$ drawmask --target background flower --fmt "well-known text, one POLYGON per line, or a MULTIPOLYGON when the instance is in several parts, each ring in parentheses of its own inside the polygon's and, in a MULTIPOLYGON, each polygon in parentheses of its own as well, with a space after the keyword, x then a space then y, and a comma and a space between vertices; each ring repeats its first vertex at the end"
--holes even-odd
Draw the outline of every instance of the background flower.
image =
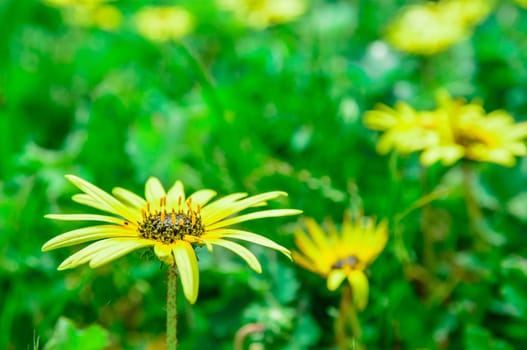
POLYGON ((327 288, 331 291, 336 290, 346 278, 351 287, 354 302, 359 309, 365 309, 368 299, 369 285, 365 270, 383 250, 388 239, 387 222, 383 221, 377 224, 373 219, 360 216, 352 220, 346 214, 339 232, 329 221, 326 231, 312 219, 306 219, 307 233, 299 229, 295 234, 295 242, 300 252, 293 252, 293 260, 302 267, 320 275, 327 279, 327 288))

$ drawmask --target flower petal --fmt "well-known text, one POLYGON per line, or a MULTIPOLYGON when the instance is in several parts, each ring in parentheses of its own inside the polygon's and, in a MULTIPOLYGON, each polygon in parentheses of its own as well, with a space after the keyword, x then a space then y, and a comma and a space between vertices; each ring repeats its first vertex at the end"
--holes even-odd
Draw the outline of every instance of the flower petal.
POLYGON ((231 225, 242 222, 252 220, 269 217, 275 217, 295 215, 302 213, 302 210, 292 209, 274 209, 268 210, 260 211, 243 215, 237 216, 226 220, 220 221, 207 227, 207 230, 213 230, 231 225))
POLYGON ((181 197, 181 205, 184 206, 185 204, 186 197, 185 196, 184 187, 181 181, 177 180, 174 184, 169 190, 167 194, 167 206, 170 208, 178 208, 178 205, 181 197))
POLYGON ((249 266, 256 272, 261 273, 261 266, 254 254, 244 247, 236 243, 220 239, 212 239, 208 241, 214 245, 220 246, 230 250, 239 256, 246 261, 249 266))
POLYGON ((116 239, 116 242, 114 246, 101 251, 94 255, 89 264, 90 268, 96 268, 101 266, 107 263, 117 259, 129 253, 130 252, 144 247, 153 245, 152 241, 144 239, 124 239, 116 239))
POLYGON ((207 221, 212 222, 211 218, 212 219, 224 210, 225 206, 226 207, 232 206, 235 201, 247 196, 247 193, 235 193, 228 195, 216 200, 209 204, 203 207, 201 212, 204 219, 208 217, 207 221))
POLYGON ((192 204, 197 206, 198 204, 202 207, 209 202, 212 198, 216 196, 217 193, 213 190, 205 189, 206 190, 201 190, 194 193, 190 196, 188 196, 192 198, 192 204))
POLYGON ((104 211, 117 215, 116 211, 112 207, 105 203, 102 203, 94 199, 89 195, 84 193, 82 194, 76 194, 72 196, 72 200, 78 203, 98 209, 104 211))
POLYGON ((137 212, 131 210, 117 199, 106 192, 102 190, 96 186, 83 179, 73 175, 65 175, 66 178, 76 186, 94 199, 94 200, 106 205, 113 210, 113 212, 131 221, 136 221, 140 220, 140 216, 138 216, 137 212))
POLYGON ((108 238, 129 237, 137 237, 136 231, 124 228, 124 227, 113 225, 98 225, 74 230, 62 234, 53 238, 44 244, 41 251, 48 251, 50 250, 96 240, 108 238))
POLYGON ((206 233, 205 239, 210 238, 229 238, 242 240, 261 245, 269 248, 274 249, 282 253, 291 259, 291 253, 288 249, 261 235, 246 231, 231 229, 219 229, 219 230, 211 232, 206 233))
POLYGON ((317 267, 317 265, 315 264, 307 258, 300 254, 294 251, 292 253, 292 260, 299 265, 304 268, 315 273, 320 274, 322 274, 321 273, 317 267))
POLYGON ((159 260, 170 266, 174 266, 175 262, 172 250, 173 246, 173 245, 160 242, 156 242, 154 246, 154 252, 156 256, 157 256, 159 260))
POLYGON ((126 221, 121 218, 110 216, 90 214, 46 214, 45 218, 57 220, 72 221, 99 221, 113 223, 119 225, 124 225, 126 221))
POLYGON ((363 271, 357 270, 351 270, 347 275, 347 277, 352 289, 352 296, 355 304, 359 310, 363 310, 366 306, 368 301, 369 288, 369 284, 366 276, 363 271))
POLYGON ((90 267, 94 268, 116 259, 134 250, 154 244, 148 240, 132 238, 110 238, 93 243, 72 255, 62 262, 58 269, 61 270, 73 268, 90 261, 90 267))
POLYGON ((336 269, 331 271, 328 275, 327 280, 327 286, 328 290, 333 291, 337 289, 341 284, 346 277, 346 273, 342 270, 340 269, 336 269))
POLYGON ((112 194, 120 200, 136 208, 144 208, 146 204, 146 202, 143 198, 132 192, 126 189, 119 187, 117 187, 112 190, 112 194))
POLYGON ((149 203, 152 210, 159 210, 160 206, 160 199, 166 196, 165 190, 159 180, 155 177, 150 177, 147 181, 145 187, 145 195, 146 199, 149 203))
POLYGON ((192 304, 194 304, 198 296, 199 282, 199 273, 198 264, 195 252, 190 244, 185 241, 177 241, 173 248, 173 252, 183 288, 184 294, 188 301, 192 304))
POLYGON ((226 217, 239 212, 254 205, 260 205, 260 203, 281 196, 287 196, 287 193, 279 191, 274 191, 248 197, 242 200, 225 205, 220 208, 214 213, 210 213, 206 211, 203 214, 203 218, 207 217, 205 225, 209 225, 221 220, 226 217))

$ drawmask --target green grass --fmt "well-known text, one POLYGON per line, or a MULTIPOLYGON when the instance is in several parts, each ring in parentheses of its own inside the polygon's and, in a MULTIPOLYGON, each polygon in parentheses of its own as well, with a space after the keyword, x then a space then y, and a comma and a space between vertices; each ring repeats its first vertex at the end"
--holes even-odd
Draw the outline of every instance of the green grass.
MULTIPOLYGON (((461 166, 423 168, 416 157, 381 156, 374 151, 378 134, 362 126, 362 114, 379 103, 391 104, 402 99, 419 109, 432 106, 437 88, 447 88, 452 95, 481 98, 486 110, 505 109, 519 121, 527 120, 527 11, 511 1, 502 1, 468 39, 433 57, 419 57, 398 52, 382 41, 382 32, 403 1, 311 1, 307 13, 296 21, 260 30, 247 29, 207 2, 181 1, 198 19, 195 31, 178 43, 153 44, 136 34, 130 18, 141 4, 116 1, 126 20, 120 30, 114 32, 65 25, 61 12, 38 1, 0 1, 0 278, 0 349, 12 349, 87 349, 144 349, 157 342, 162 349, 165 323, 165 270, 149 252, 136 252, 96 271, 85 267, 60 272, 55 269, 76 247, 41 253, 42 243, 68 229, 79 227, 79 223, 58 223, 42 218, 46 213, 73 213, 83 209, 69 199, 76 191, 62 176, 76 173, 106 190, 120 185, 141 194, 146 178, 157 175, 167 187, 180 178, 190 191, 209 187, 221 194, 244 191, 254 194, 271 190, 285 190, 290 196, 275 206, 301 209, 321 223, 327 216, 340 223, 344 210, 362 208, 366 214, 389 219, 391 237, 385 250, 369 269, 370 303, 359 315, 363 331, 361 342, 369 349, 518 349, 527 348, 527 191, 527 161, 521 158, 513 168, 476 163, 471 190, 482 213, 481 221, 469 222, 461 166), (401 222, 394 219, 426 194, 446 188, 449 193, 409 213, 401 222), (486 235, 482 240, 474 237, 474 225, 486 235)), ((268 328, 264 334, 252 334, 244 343, 261 342, 269 349, 336 349, 333 326, 340 300, 339 291, 329 293, 322 278, 301 269, 274 251, 252 247, 263 264, 263 275, 254 274, 237 256, 218 248, 211 255, 198 250, 201 282, 198 302, 190 307, 179 292, 179 340, 182 349, 231 349, 236 332, 248 323, 261 322, 268 328)), ((302 221, 294 216, 243 225, 294 250, 293 232, 302 221)))

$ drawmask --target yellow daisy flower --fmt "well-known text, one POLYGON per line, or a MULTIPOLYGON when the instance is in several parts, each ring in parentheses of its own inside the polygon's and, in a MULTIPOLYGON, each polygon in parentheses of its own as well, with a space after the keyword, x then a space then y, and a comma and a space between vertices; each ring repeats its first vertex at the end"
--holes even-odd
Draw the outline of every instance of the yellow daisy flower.
POLYGON ((219 6, 224 9, 233 13, 237 19, 251 27, 258 29, 263 29, 270 26, 291 21, 302 15, 306 10, 306 0, 290 0, 286 1, 280 0, 217 0, 219 6))
POLYGON ((487 0, 444 0, 437 2, 429 2, 425 4, 408 6, 387 26, 386 40, 395 47, 403 51, 415 54, 430 55, 438 53, 463 40, 471 34, 475 25, 485 19, 492 9, 492 2, 487 0))
POLYGON ((41 250, 46 251, 92 241, 96 241, 67 258, 58 268, 60 270, 73 268, 85 263, 94 268, 110 262, 140 248, 153 247, 156 256, 162 261, 171 266, 177 266, 186 298, 192 303, 196 301, 198 293, 199 279, 197 258, 194 248, 205 245, 211 252, 214 245, 229 249, 246 261, 254 271, 261 273, 261 265, 255 256, 246 248, 230 239, 252 242, 281 252, 290 258, 289 250, 267 238, 254 233, 232 228, 234 224, 256 219, 300 214, 301 210, 287 209, 262 210, 236 216, 239 212, 249 208, 265 206, 268 200, 287 195, 285 192, 275 191, 247 197, 247 193, 235 193, 211 202, 210 201, 217 193, 207 189, 198 191, 186 197, 183 184, 178 180, 166 193, 158 178, 150 177, 145 186, 145 199, 123 188, 114 188, 111 195, 92 184, 76 176, 66 175, 67 179, 85 193, 73 195, 74 201, 111 214, 112 215, 86 214, 50 214, 45 217, 60 220, 99 221, 107 224, 81 228, 61 234, 45 243, 41 250))
POLYGON ((119 9, 113 5, 105 4, 113 0, 44 0, 48 5, 63 8, 65 12, 64 13, 65 21, 71 25, 82 27, 95 27, 104 30, 110 31, 115 30, 121 25, 122 19, 122 15, 119 9))
POLYGON ((463 158, 484 162, 496 163, 505 166, 514 166, 517 156, 523 156, 527 154, 527 148, 523 140, 527 137, 527 122, 515 123, 514 118, 502 109, 487 114, 479 103, 467 103, 462 99, 453 99, 445 91, 438 95, 439 106, 437 113, 441 115, 438 131, 439 138, 437 143, 427 147, 421 155, 421 162, 427 166, 440 160, 444 165, 450 165, 463 158))
POLYGON ((293 259, 298 265, 327 279, 327 288, 331 291, 336 290, 346 278, 352 289, 354 304, 360 309, 364 309, 367 305, 369 289, 368 280, 364 271, 384 249, 388 238, 387 222, 383 219, 377 226, 374 219, 361 216, 352 221, 349 216, 345 214, 340 234, 332 223, 328 222, 327 232, 311 218, 306 219, 307 233, 299 229, 295 234, 295 242, 300 252, 292 252, 293 259))
POLYGON ((154 42, 160 43, 167 42, 171 40, 178 40, 184 37, 194 29, 195 20, 192 14, 184 8, 176 6, 147 6, 139 11, 135 16, 135 24, 138 31, 145 38, 154 42))
POLYGON ((377 106, 376 110, 372 110, 365 113, 364 118, 364 123, 367 127, 375 130, 384 131, 377 144, 377 151, 383 155, 394 149, 402 154, 406 154, 421 150, 430 145, 437 143, 438 137, 436 130, 438 122, 437 116, 433 113, 429 112, 418 112, 405 102, 397 102, 393 109, 384 105, 377 106))

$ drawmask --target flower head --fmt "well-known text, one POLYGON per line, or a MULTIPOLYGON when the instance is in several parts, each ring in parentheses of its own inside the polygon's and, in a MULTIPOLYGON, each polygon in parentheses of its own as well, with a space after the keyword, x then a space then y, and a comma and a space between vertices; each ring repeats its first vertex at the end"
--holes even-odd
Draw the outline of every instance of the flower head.
POLYGON ((140 10, 135 16, 135 22, 138 32, 144 37, 154 42, 162 43, 172 40, 178 40, 184 37, 194 29, 194 18, 191 13, 181 7, 175 6, 159 6, 155 7, 149 6, 140 10))
POLYGON ((440 1, 406 7, 388 26, 386 38, 396 48, 410 53, 427 55, 436 54, 463 40, 471 34, 474 26, 486 18, 492 7, 492 2, 487 0, 442 0, 440 1))
POLYGON ((340 233, 336 229, 332 223, 328 222, 327 232, 312 219, 306 219, 307 233, 301 230, 296 231, 295 240, 299 252, 293 251, 293 259, 297 264, 306 269, 318 274, 327 279, 327 288, 332 291, 337 289, 346 278, 352 289, 354 303, 360 309, 364 309, 367 303, 369 290, 368 280, 364 271, 384 249, 388 238, 387 221, 382 221, 378 224, 371 218, 359 216, 353 221, 345 214, 340 233))
POLYGON ((364 117, 364 123, 368 128, 384 131, 376 146, 379 153, 387 153, 392 149, 402 154, 406 154, 418 151, 422 151, 420 158, 421 164, 430 165, 439 161, 445 165, 451 165, 463 158, 477 161, 494 163, 506 166, 511 166, 515 164, 517 156, 527 155, 527 148, 524 141, 527 136, 527 122, 515 123, 514 118, 502 109, 487 114, 480 103, 472 102, 468 103, 462 99, 453 99, 446 91, 442 91, 437 94, 438 106, 435 110, 417 111, 404 102, 398 102, 393 109, 382 105, 375 110, 367 112, 364 117))
POLYGON ((67 179, 85 193, 72 196, 74 201, 111 214, 112 215, 86 214, 49 214, 48 218, 60 220, 100 221, 107 224, 86 227, 61 234, 45 243, 41 250, 46 251, 92 241, 96 241, 67 258, 57 269, 61 270, 71 268, 87 263, 93 268, 103 265, 135 250, 146 247, 153 247, 156 256, 168 265, 177 265, 186 298, 193 304, 197 298, 199 282, 197 258, 194 248, 205 245, 211 252, 214 245, 226 248, 243 258, 254 271, 261 272, 261 266, 256 257, 246 248, 230 239, 247 241, 274 249, 290 257, 289 250, 260 235, 229 227, 235 224, 255 219, 300 214, 300 210, 286 209, 262 210, 236 216, 242 210, 266 205, 266 201, 287 194, 279 191, 269 192, 249 197, 244 193, 235 193, 211 202, 216 193, 207 189, 198 191, 187 197, 182 183, 178 181, 166 192, 158 179, 154 177, 149 178, 145 187, 145 199, 123 188, 114 188, 111 195, 79 177, 66 175, 67 179))
POLYGON ((417 111, 405 102, 398 102, 393 109, 384 105, 379 105, 376 110, 366 112, 364 118, 364 122, 367 127, 385 132, 381 137, 377 145, 378 152, 384 154, 394 149, 402 154, 406 154, 424 149, 429 145, 437 143, 438 136, 436 132, 437 118, 433 113, 417 111))
POLYGON ((115 30, 121 25, 122 19, 122 15, 119 9, 115 6, 106 4, 112 0, 44 0, 48 5, 63 8, 65 19, 69 24, 81 27, 96 27, 105 30, 115 30))
POLYGON ((261 29, 274 25, 291 21, 302 15, 306 9, 306 0, 290 0, 286 1, 278 0, 217 0, 219 6, 226 10, 230 11, 241 21, 245 23, 250 27, 261 29))
POLYGON ((440 160, 444 165, 450 165, 462 158, 483 162, 495 163, 505 166, 513 166, 516 161, 515 157, 527 155, 527 149, 523 140, 527 137, 527 122, 515 123, 513 117, 503 110, 497 110, 487 114, 479 103, 474 102, 468 103, 462 99, 452 99, 448 93, 443 92, 438 95, 439 106, 436 112, 441 123, 438 124, 438 142, 427 147, 421 155, 421 162, 427 166, 440 160))

